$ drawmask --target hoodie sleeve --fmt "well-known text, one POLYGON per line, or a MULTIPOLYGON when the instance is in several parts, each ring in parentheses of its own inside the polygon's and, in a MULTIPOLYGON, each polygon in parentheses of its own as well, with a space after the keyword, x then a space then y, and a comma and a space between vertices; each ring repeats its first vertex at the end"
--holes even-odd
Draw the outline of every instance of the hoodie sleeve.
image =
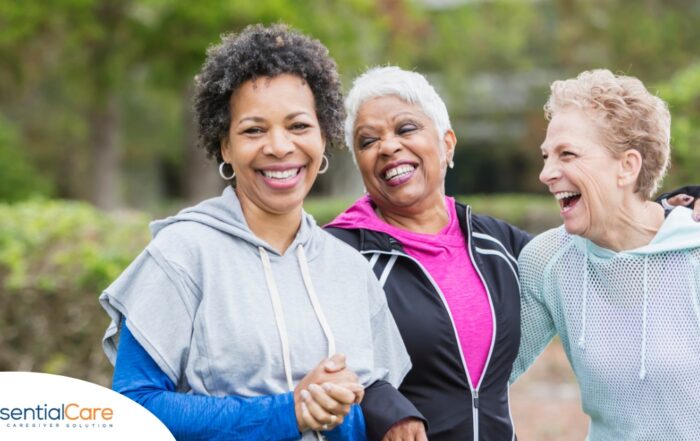
POLYGON ((103 347, 107 356, 114 365, 116 358, 117 346, 116 342, 119 326, 124 317, 129 317, 130 329, 136 339, 173 383, 177 385, 181 385, 183 372, 187 361, 193 328, 194 317, 199 303, 198 291, 184 271, 165 259, 152 243, 131 264, 100 296, 100 302, 112 319, 103 339, 103 347))
MULTIPOLYGON (((219 440, 237 439, 242 441, 263 439, 279 441, 300 439, 301 435, 297 429, 292 392, 282 394, 247 398, 234 396, 216 397, 181 393, 176 391, 176 386, 135 339, 125 323, 121 332, 112 388, 140 404, 160 419, 177 439, 196 439, 219 440)), ((343 425, 349 427, 330 431, 341 433, 348 432, 352 433, 352 418, 347 418, 343 425)), ((349 437, 332 439, 354 439, 349 437)), ((353 412, 356 419, 359 412, 353 412)))
POLYGON ((409 400, 400 393, 397 389, 410 369, 411 363, 398 329, 388 307, 384 292, 371 271, 368 278, 368 288, 372 298, 376 299, 376 307, 371 319, 372 334, 374 338, 374 364, 376 376, 374 382, 366 388, 365 396, 361 404, 367 427, 367 434, 370 440, 381 440, 389 429, 398 422, 408 418, 416 418, 422 420, 427 426, 427 421, 409 400))

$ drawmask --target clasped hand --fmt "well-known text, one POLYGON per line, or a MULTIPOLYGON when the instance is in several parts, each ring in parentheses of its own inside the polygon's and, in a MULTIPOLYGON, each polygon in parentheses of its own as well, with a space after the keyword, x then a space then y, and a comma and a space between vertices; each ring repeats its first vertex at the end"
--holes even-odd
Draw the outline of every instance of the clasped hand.
POLYGON ((330 358, 322 360, 318 365, 301 380, 294 391, 295 410, 298 428, 302 432, 310 429, 315 431, 330 430, 341 424, 346 416, 350 411, 352 404, 360 403, 364 395, 364 389, 358 380, 357 375, 346 367, 345 356, 341 354, 337 354, 330 358))

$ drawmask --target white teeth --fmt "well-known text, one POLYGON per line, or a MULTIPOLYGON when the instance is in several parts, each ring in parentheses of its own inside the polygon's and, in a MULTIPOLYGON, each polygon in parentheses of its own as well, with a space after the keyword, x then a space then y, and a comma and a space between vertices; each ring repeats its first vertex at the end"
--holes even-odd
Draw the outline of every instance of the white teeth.
POLYGON ((281 171, 267 171, 263 170, 262 172, 265 177, 271 179, 280 179, 280 180, 292 178, 298 174, 300 169, 294 168, 296 169, 292 169, 281 171))
POLYGON ((582 193, 576 192, 560 192, 555 194, 554 195, 556 199, 557 200, 561 200, 566 198, 580 195, 582 193))
POLYGON ((396 167, 390 169, 384 174, 384 179, 390 179, 397 176, 412 172, 416 168, 412 165, 408 164, 403 164, 396 167))

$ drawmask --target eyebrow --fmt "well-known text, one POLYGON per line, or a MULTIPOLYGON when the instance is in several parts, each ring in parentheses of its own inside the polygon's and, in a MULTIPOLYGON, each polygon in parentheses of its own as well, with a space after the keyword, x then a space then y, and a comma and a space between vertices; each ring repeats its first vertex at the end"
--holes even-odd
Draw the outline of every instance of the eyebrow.
MULTIPOLYGON (((402 111, 392 116, 391 119, 392 122, 404 115, 414 116, 414 112, 406 111, 402 111)), ((358 132, 362 129, 366 127, 372 127, 372 125, 365 124, 356 127, 353 133, 353 137, 357 136, 358 132)))
MULTIPOLYGON (((240 124, 247 121, 251 121, 256 123, 260 123, 265 122, 265 118, 257 116, 251 116, 242 118, 237 123, 240 124)), ((298 111, 300 112, 295 112, 285 116, 285 120, 290 120, 295 118, 301 115, 306 115, 312 117, 310 113, 303 111, 298 111)))

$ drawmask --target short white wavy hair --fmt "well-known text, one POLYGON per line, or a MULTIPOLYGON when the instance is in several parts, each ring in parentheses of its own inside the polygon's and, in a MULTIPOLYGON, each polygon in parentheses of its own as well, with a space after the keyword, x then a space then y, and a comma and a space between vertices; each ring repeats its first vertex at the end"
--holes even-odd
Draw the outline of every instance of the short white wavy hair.
POLYGON ((396 96, 408 103, 418 105, 427 116, 432 120, 441 136, 451 128, 448 112, 445 104, 433 87, 424 76, 417 72, 407 71, 395 66, 387 66, 383 67, 372 67, 355 79, 345 101, 346 112, 345 127, 345 141, 356 163, 353 145, 353 130, 359 109, 365 101, 375 98, 387 96, 396 96))

